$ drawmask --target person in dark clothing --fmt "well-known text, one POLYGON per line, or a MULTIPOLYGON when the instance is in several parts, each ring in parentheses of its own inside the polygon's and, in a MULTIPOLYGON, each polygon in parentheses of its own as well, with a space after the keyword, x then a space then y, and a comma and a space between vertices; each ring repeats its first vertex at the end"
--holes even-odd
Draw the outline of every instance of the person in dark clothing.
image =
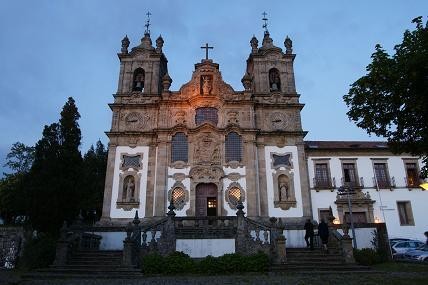
POLYGON ((324 219, 321 219, 321 221, 319 225, 318 226, 318 233, 322 242, 322 244, 324 248, 324 250, 328 250, 327 246, 328 242, 329 232, 328 226, 325 222, 324 219))
POLYGON ((428 231, 424 232, 425 237, 427 238, 426 241, 426 245, 428 245, 428 231))
POLYGON ((314 227, 310 219, 307 219, 307 220, 304 226, 305 232, 305 240, 308 248, 309 246, 312 251, 314 248, 313 242, 314 232, 314 227))

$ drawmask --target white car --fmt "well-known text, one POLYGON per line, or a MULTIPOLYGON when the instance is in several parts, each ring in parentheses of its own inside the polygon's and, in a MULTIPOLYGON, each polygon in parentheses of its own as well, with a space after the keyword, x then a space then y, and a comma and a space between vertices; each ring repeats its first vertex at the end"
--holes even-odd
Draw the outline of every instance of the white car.
POLYGON ((410 250, 405 253, 404 254, 404 259, 408 261, 428 263, 428 246, 427 244, 415 250, 410 250))
POLYGON ((424 245, 424 243, 420 241, 416 240, 409 240, 405 241, 401 241, 396 243, 391 247, 393 255, 399 257, 397 256, 402 256, 402 254, 410 250, 413 250, 418 248, 424 245))

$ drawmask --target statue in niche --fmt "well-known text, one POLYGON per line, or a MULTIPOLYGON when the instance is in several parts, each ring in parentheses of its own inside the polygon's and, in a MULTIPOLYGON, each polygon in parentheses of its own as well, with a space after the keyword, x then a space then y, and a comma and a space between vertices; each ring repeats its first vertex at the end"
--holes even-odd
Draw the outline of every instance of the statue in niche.
POLYGON ((135 188, 134 177, 132 176, 127 176, 125 180, 123 192, 123 200, 135 201, 135 188))
POLYGON ((278 187, 279 191, 280 201, 288 201, 290 197, 289 196, 289 185, 287 176, 283 175, 280 175, 278 178, 278 187))
POLYGON ((202 76, 202 94, 205 95, 209 95, 211 91, 212 87, 211 85, 211 81, 209 76, 202 76))
POLYGON ((279 73, 277 69, 274 68, 269 71, 269 79, 270 91, 279 91, 280 89, 280 77, 279 73))

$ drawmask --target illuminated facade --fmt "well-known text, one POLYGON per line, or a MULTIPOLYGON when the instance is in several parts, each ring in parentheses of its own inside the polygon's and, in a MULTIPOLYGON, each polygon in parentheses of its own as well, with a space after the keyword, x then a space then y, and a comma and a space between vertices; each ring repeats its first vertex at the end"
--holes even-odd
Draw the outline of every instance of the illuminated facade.
POLYGON ((196 64, 191 80, 176 91, 169 91, 172 80, 168 74, 167 59, 162 51, 164 40, 158 37, 153 48, 150 34, 146 32, 139 45, 128 51, 129 39, 124 37, 119 55, 120 69, 118 89, 110 106, 113 113, 111 129, 107 133, 109 140, 109 152, 102 219, 103 224, 122 224, 131 220, 138 209, 140 218, 149 222, 165 216, 170 200, 174 204, 177 216, 235 216, 238 200, 243 202, 247 216, 259 220, 277 217, 287 224, 301 224, 308 218, 317 220, 326 214, 330 207, 340 223, 345 220, 349 211, 346 203, 336 196, 336 188, 345 185, 354 187, 358 192, 355 197, 355 215, 363 222, 371 223, 385 220, 395 236, 399 236, 404 225, 412 235, 422 234, 428 226, 423 217, 423 205, 419 205, 427 194, 417 188, 421 161, 416 157, 392 155, 383 143, 305 142, 300 113, 304 105, 300 103, 294 80, 292 41, 286 36, 283 50, 275 45, 266 30, 260 47, 256 37, 251 38, 246 70, 242 79, 244 91, 236 91, 222 79, 219 65, 207 57, 196 64), (375 172, 378 179, 378 186, 371 182, 375 172), (380 204, 379 188, 385 203, 380 204))

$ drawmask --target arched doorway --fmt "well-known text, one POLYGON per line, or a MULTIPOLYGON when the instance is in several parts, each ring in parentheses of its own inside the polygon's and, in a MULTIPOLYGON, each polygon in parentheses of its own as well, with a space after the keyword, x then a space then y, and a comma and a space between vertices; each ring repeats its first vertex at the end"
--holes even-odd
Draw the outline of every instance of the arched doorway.
POLYGON ((217 197, 217 186, 213 183, 199 183, 196 187, 195 212, 196 216, 217 216, 217 208, 218 204, 217 197))

